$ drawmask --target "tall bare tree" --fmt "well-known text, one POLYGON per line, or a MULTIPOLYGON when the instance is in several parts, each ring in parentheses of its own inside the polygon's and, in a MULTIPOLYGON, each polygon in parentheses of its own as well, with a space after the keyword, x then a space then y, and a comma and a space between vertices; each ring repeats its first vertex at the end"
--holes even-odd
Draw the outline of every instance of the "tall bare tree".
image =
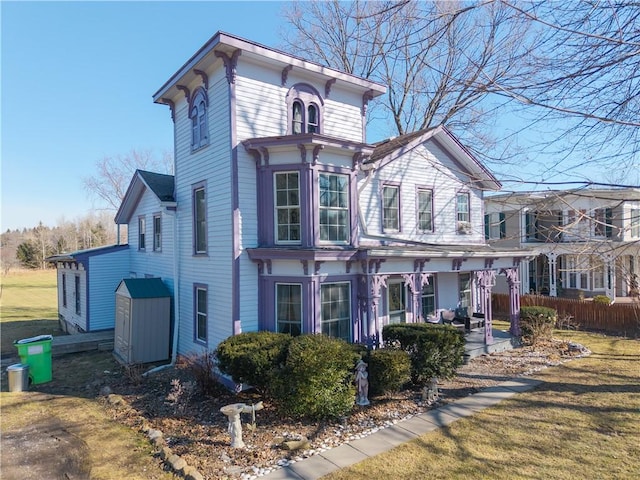
POLYGON ((114 211, 118 209, 136 169, 155 171, 159 173, 173 173, 173 158, 170 153, 164 152, 160 159, 156 158, 150 150, 137 150, 133 149, 126 154, 104 157, 96 162, 96 175, 83 178, 83 184, 89 196, 102 203, 102 208, 114 211))
POLYGON ((531 53, 528 45, 534 41, 525 34, 531 20, 499 2, 468 4, 460 2, 363 2, 317 1, 292 3, 285 12, 294 29, 284 38, 290 50, 332 67, 385 84, 388 90, 381 104, 396 133, 401 134, 445 123, 471 145, 485 145, 493 140, 490 130, 499 111, 486 100, 488 95, 499 90, 500 84, 517 75, 525 57, 531 53))

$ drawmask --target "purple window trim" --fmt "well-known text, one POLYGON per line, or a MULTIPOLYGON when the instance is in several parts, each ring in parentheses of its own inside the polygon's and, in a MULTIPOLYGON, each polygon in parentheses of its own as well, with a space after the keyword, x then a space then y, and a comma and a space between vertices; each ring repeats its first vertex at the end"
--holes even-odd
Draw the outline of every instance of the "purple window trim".
POLYGON ((191 121, 192 134, 191 145, 191 154, 209 145, 209 128, 208 124, 209 108, 209 102, 206 90, 202 87, 198 87, 192 94, 190 98, 187 96, 189 106, 188 117, 191 121), (205 135, 203 139, 201 131, 205 130, 205 135), (194 129, 198 130, 197 139, 194 129), (204 107, 204 112, 200 111, 204 107), (204 128, 202 124, 204 122, 204 128))
POLYGON ((301 174, 300 170, 285 170, 283 171, 274 171, 272 184, 273 188, 273 222, 274 224, 273 229, 274 233, 273 240, 275 245, 300 245, 302 241, 302 230, 303 226, 301 206, 302 201, 301 194, 301 174), (298 240, 282 240, 278 238, 278 213, 280 208, 292 207, 295 208, 295 206, 284 205, 282 206, 278 206, 276 200, 277 194, 276 196, 277 183, 276 178, 280 175, 290 175, 293 174, 297 174, 298 180, 297 184, 298 202, 297 206, 300 223, 299 225, 300 231, 298 240))
POLYGON ((381 209, 380 216, 381 214, 381 228, 382 232, 387 232, 398 233, 402 232, 402 217, 401 190, 401 186, 400 182, 383 181, 381 185, 380 193, 381 209), (384 192, 385 188, 395 188, 397 192, 397 218, 398 224, 397 228, 390 229, 385 227, 385 218, 384 211, 385 207, 384 202, 384 192))
POLYGON ((286 135, 293 135, 293 107, 294 103, 299 102, 301 106, 302 126, 301 134, 308 133, 307 115, 309 106, 313 105, 316 107, 317 121, 317 130, 314 134, 323 134, 324 110, 324 102, 319 92, 311 85, 304 83, 297 83, 290 88, 286 95, 287 123, 286 135))
POLYGON ((434 192, 433 188, 417 185, 416 186, 416 229, 421 233, 434 233, 435 229, 434 208, 434 192), (419 197, 422 192, 426 192, 430 193, 431 199, 431 229, 420 229, 420 201, 419 197))
POLYGON ((63 308, 67 308, 67 282, 66 273, 62 273, 61 275, 62 289, 62 302, 63 308))
POLYGON ((208 346, 208 332, 210 323, 209 320, 209 314, 210 310, 209 305, 209 299, 208 284, 194 283, 192 292, 193 298, 193 339, 194 343, 205 346, 208 346), (198 291, 202 289, 205 293, 205 309, 206 307, 205 316, 206 323, 205 330, 206 339, 205 340, 198 338, 198 291))
POLYGON ((456 192, 455 210, 456 226, 456 234, 460 234, 460 229, 459 231, 458 224, 462 221, 458 219, 458 211, 459 213, 458 206, 459 206, 458 202, 458 198, 464 195, 467 199, 467 214, 468 218, 467 222, 471 223, 471 196, 469 190, 461 190, 456 192))
POLYGON ((152 215, 152 229, 153 233, 152 244, 153 252, 162 253, 162 214, 159 212, 157 212, 152 215), (159 222, 159 228, 160 229, 156 230, 156 220, 160 221, 159 222), (157 238, 159 240, 156 242, 157 238))
POLYGON ((208 219, 207 210, 208 212, 207 203, 207 181, 201 181, 191 186, 192 220, 192 255, 195 257, 204 257, 208 256, 208 219), (198 244, 197 231, 197 220, 196 216, 197 212, 196 201, 196 192, 201 190, 204 192, 204 243, 205 247, 204 251, 197 251, 198 244))
POLYGON ((357 319, 357 292, 358 284, 353 277, 349 277, 348 279, 341 281, 336 280, 334 276, 329 278, 325 278, 319 282, 317 296, 318 311, 317 322, 319 333, 322 333, 322 286, 331 285, 337 285, 348 284, 349 292, 349 332, 347 341, 353 342, 356 335, 353 334, 358 330, 355 327, 355 319, 357 319), (354 288, 356 292, 354 296, 354 288))
MULTIPOLYGON (((317 222, 317 231, 314 236, 316 245, 350 245, 353 232, 353 207, 351 191, 353 190, 352 185, 354 178, 351 171, 331 171, 336 169, 334 167, 321 170, 317 170, 317 175, 315 175, 313 184, 317 191, 317 195, 314 195, 313 209, 314 213, 317 212, 318 219, 317 222), (320 193, 320 187, 319 183, 321 175, 332 175, 346 177, 347 179, 347 199, 349 203, 347 206, 348 217, 347 224, 348 233, 349 237, 345 241, 335 240, 320 240, 320 208, 321 208, 319 199, 320 193)), ((324 207, 328 208, 332 207, 324 207)))
POLYGON ((138 251, 146 251, 146 218, 143 214, 138 217, 138 251))
POLYGON ((302 301, 302 333, 321 333, 320 292, 321 284, 350 283, 351 341, 359 341, 360 336, 358 332, 359 319, 358 314, 358 284, 356 275, 337 275, 323 278, 321 282, 318 277, 280 276, 263 276, 259 284, 259 298, 263 299, 259 309, 260 314, 259 323, 259 330, 276 331, 276 284, 301 284, 302 301))

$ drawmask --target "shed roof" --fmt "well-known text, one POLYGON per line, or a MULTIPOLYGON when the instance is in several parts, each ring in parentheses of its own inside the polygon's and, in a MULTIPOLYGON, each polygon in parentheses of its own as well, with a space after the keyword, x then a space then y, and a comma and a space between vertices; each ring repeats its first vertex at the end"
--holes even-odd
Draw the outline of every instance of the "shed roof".
POLYGON ((94 256, 109 254, 127 249, 129 245, 125 244, 123 245, 113 245, 103 246, 66 253, 59 254, 48 257, 45 260, 52 263, 61 262, 83 262, 88 258, 94 256))
POLYGON ((123 285, 131 298, 159 298, 170 297, 171 294, 164 282, 159 278, 128 278, 121 281, 116 290, 120 292, 123 285))

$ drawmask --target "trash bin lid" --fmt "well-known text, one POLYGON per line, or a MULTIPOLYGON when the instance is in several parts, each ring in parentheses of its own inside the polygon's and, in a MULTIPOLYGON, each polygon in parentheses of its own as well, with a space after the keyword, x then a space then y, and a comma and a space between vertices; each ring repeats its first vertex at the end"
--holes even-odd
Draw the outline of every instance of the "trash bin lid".
POLYGON ((23 339, 13 342, 16 344, 23 344, 53 339, 52 335, 46 334, 48 335, 40 335, 23 339))
POLYGON ((19 364, 14 364, 7 367, 7 371, 12 370, 10 371, 18 370, 22 370, 30 368, 28 364, 24 364, 18 363, 19 364))

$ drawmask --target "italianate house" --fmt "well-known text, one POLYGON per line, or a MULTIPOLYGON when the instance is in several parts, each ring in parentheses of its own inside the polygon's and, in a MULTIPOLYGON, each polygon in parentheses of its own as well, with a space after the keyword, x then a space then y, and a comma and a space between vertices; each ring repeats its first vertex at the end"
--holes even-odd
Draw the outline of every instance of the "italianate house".
POLYGON ((499 182, 443 125, 375 143, 367 142, 365 127, 368 102, 386 92, 384 86, 219 31, 193 55, 152 97, 156 103, 168 106, 174 126, 175 176, 165 179, 174 189, 162 196, 148 172, 137 172, 115 221, 128 226, 129 274, 138 278, 161 277, 173 296, 174 342, 180 355, 214 349, 221 340, 241 332, 265 330, 292 333, 322 333, 354 342, 380 343, 382 327, 389 323, 434 320, 439 309, 469 307, 471 312, 482 312, 486 318, 485 340, 491 342, 491 291, 497 277, 505 277, 511 296, 512 327, 516 331, 519 308, 519 268, 531 253, 527 249, 489 246, 484 236, 484 192, 500 190, 499 182))
POLYGON ((489 243, 497 247, 532 247, 539 253, 534 259, 521 265, 521 286, 523 291, 554 296, 575 297, 605 295, 614 301, 616 297, 637 296, 640 267, 640 189, 628 188, 584 189, 492 195, 485 198, 485 233, 489 243))

